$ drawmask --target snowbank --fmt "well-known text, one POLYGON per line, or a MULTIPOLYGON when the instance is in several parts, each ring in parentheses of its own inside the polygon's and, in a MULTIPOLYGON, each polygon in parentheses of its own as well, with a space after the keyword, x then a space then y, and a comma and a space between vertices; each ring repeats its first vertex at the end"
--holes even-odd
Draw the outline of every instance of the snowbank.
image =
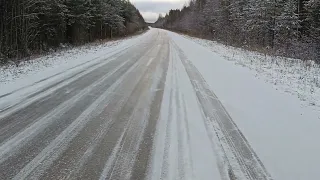
POLYGON ((255 60, 260 55, 250 54, 247 58, 246 53, 235 49, 229 49, 221 45, 204 40, 183 37, 175 33, 167 32, 174 42, 179 46, 198 69, 213 91, 224 105, 231 116, 264 164, 274 179, 285 180, 318 179, 320 172, 317 167, 320 167, 320 143, 316 140, 320 135, 319 129, 320 125, 319 98, 319 91, 310 79, 319 78, 319 73, 316 67, 311 66, 309 71, 306 71, 302 65, 293 64, 287 67, 280 59, 275 60, 279 65, 265 61, 255 60), (309 92, 310 87, 314 87, 314 93, 309 92), (309 101, 315 103, 315 105, 310 105, 309 101), (304 97, 305 101, 301 101, 301 97, 304 97), (206 46, 200 46, 199 43, 206 46))

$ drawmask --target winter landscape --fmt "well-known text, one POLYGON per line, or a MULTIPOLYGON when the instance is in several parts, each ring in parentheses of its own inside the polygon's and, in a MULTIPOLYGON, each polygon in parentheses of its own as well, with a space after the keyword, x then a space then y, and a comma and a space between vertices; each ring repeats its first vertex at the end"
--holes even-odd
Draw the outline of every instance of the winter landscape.
POLYGON ((138 0, 42 0, 0 0, 0 179, 95 179, 170 180, 174 179, 221 180, 307 180, 320 178, 320 143, 316 140, 320 135, 320 15, 320 2, 313 0, 287 0, 273 1, 251 0, 193 0, 189 1, 161 0, 150 1, 138 0))

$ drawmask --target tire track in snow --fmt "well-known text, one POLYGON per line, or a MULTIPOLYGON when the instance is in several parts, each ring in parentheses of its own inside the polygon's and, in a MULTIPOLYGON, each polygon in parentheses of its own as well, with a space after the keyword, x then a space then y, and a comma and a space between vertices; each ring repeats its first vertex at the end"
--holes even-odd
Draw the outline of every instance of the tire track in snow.
MULTIPOLYGON (((169 71, 169 75, 167 77, 166 85, 170 87, 168 91, 168 99, 167 97, 168 102, 163 102, 169 106, 164 108, 168 109, 166 113, 162 113, 162 116, 166 114, 166 117, 161 118, 158 123, 157 128, 156 139, 160 135, 162 139, 162 145, 156 145, 157 141, 155 142, 153 150, 153 154, 157 153, 161 160, 157 162, 156 166, 159 168, 151 168, 148 175, 145 179, 186 179, 186 167, 183 143, 184 139, 183 138, 183 133, 181 129, 181 123, 180 118, 183 118, 180 105, 180 94, 178 84, 177 86, 178 81, 176 65, 176 54, 174 54, 172 50, 172 46, 170 45, 169 71), (153 173, 157 169, 161 170, 159 172, 153 173), (158 131, 164 131, 164 134, 163 134, 158 131), (177 155, 177 157, 174 156, 177 155)), ((151 158, 150 165, 154 167, 155 160, 151 158)))
POLYGON ((67 147, 69 143, 85 126, 95 115, 93 114, 100 114, 103 109, 103 104, 108 104, 109 100, 110 100, 108 96, 111 92, 115 90, 115 89, 124 78, 125 74, 121 75, 117 81, 106 91, 94 102, 75 120, 53 141, 36 157, 26 166, 22 169, 18 175, 16 175, 14 179, 19 179, 29 177, 30 173, 32 178, 34 178, 42 174, 42 172, 46 170, 51 164, 67 147), (38 168, 36 172, 32 175, 31 173, 37 168, 38 168), (42 164, 41 168, 38 164, 42 164))
MULTIPOLYGON (((124 76, 122 81, 120 83, 114 90, 110 91, 108 90, 110 97, 107 104, 104 107, 102 112, 98 115, 92 118, 85 127, 85 128, 81 130, 68 146, 68 147, 59 158, 54 161, 59 162, 54 164, 46 171, 44 176, 40 177, 43 179, 76 179, 81 178, 84 169, 88 166, 88 162, 95 156, 97 150, 104 141, 114 124, 116 120, 116 116, 125 104, 130 94, 132 87, 135 83, 137 81, 133 78, 129 81, 126 77, 136 77, 137 72, 139 72, 143 63, 140 59, 138 63, 130 68, 124 76), (125 83, 127 87, 123 87, 125 83)), ((95 172, 97 170, 92 170, 95 172)))
POLYGON ((148 109, 143 110, 142 108, 146 108, 146 106, 142 106, 141 103, 145 103, 149 97, 143 97, 144 100, 142 100, 142 96, 148 88, 146 84, 148 80, 148 68, 146 69, 144 68, 142 75, 139 79, 139 81, 132 92, 127 107, 123 107, 126 113, 120 113, 119 118, 124 120, 124 129, 120 139, 118 141, 118 145, 114 148, 112 157, 110 157, 106 163, 101 175, 100 174, 100 179, 129 179, 130 173, 132 166, 132 162, 135 157, 139 143, 139 135, 143 130, 144 125, 146 116, 144 111, 148 111, 148 109), (135 103, 135 108, 131 107, 135 103), (123 118, 123 114, 127 115, 123 118), (140 126, 143 129, 139 129, 140 126))
POLYGON ((177 114, 177 126, 178 148, 179 177, 175 179, 178 179, 184 180, 189 179, 193 179, 195 178, 194 174, 194 170, 193 166, 191 142, 190 133, 188 114, 186 108, 185 96, 184 93, 179 84, 179 80, 183 79, 183 76, 178 68, 178 64, 180 61, 178 55, 174 50, 172 45, 172 52, 175 56, 175 65, 176 69, 175 72, 176 98, 177 110, 176 108, 177 114))
POLYGON ((11 110, 16 110, 16 108, 12 109, 8 112, 0 115, 5 115, 7 116, 1 118, 2 120, 0 123, 0 142, 5 140, 27 127, 38 119, 39 116, 44 116, 51 111, 53 106, 59 106, 65 101, 77 95, 80 90, 91 85, 101 76, 104 75, 106 70, 110 71, 114 68, 119 65, 124 61, 115 62, 110 59, 108 61, 97 66, 93 67, 73 78, 64 82, 56 87, 49 89, 36 96, 29 99, 17 108, 21 108, 27 105, 28 106, 9 115, 6 115, 11 112, 11 110), (71 92, 69 87, 72 87, 71 92), (84 83, 78 83, 80 82, 86 82, 84 83))
POLYGON ((147 173, 148 168, 151 161, 152 151, 152 146, 154 139, 154 135, 156 130, 156 126, 159 119, 160 114, 160 110, 163 97, 164 89, 166 81, 167 74, 169 62, 169 45, 167 41, 168 37, 165 37, 165 47, 160 49, 165 50, 161 54, 160 61, 162 61, 158 67, 154 75, 154 80, 157 84, 156 89, 151 89, 154 93, 150 108, 148 123, 144 133, 142 142, 140 143, 139 150, 132 172, 131 180, 140 179, 147 179, 148 174, 147 173))
POLYGON ((226 152, 226 156, 230 164, 229 165, 232 169, 228 170, 229 174, 229 178, 232 180, 234 179, 243 178, 255 180, 261 180, 272 179, 270 175, 267 171, 262 163, 259 159, 256 154, 247 141, 231 118, 215 95, 210 89, 202 77, 200 73, 187 58, 179 47, 175 45, 176 49, 178 49, 180 58, 185 68, 195 90, 200 104, 207 119, 211 121, 212 125, 216 132, 220 141, 220 145, 224 152, 226 152), (236 171, 232 171, 236 169, 241 169, 244 177, 236 171), (223 142, 223 139, 226 139, 226 143, 223 142))
POLYGON ((216 167, 216 162, 213 151, 211 151, 210 142, 209 138, 207 136, 205 126, 198 106, 197 105, 197 99, 190 82, 177 53, 170 43, 170 59, 169 66, 161 111, 161 116, 158 122, 152 154, 153 155, 147 177, 145 179, 157 180, 162 179, 216 179, 220 179, 219 173, 216 167), (192 110, 191 116, 187 112, 187 106, 189 111, 192 110))
MULTIPOLYGON (((193 164, 196 163, 193 159, 197 159, 199 152, 195 149, 201 148, 205 148, 205 146, 199 146, 202 143, 196 143, 198 146, 195 146, 195 139, 198 141, 208 137, 197 134, 194 133, 199 130, 200 126, 196 128, 194 127, 189 127, 190 122, 194 121, 201 124, 201 116, 198 116, 198 118, 193 117, 194 119, 190 118, 187 109, 187 103, 193 103, 187 96, 191 96, 187 86, 185 86, 186 83, 190 83, 191 88, 191 82, 188 82, 188 77, 186 73, 183 68, 183 65, 177 52, 172 44, 172 50, 174 65, 174 71, 173 75, 175 80, 174 82, 175 96, 176 111, 175 116, 175 120, 177 124, 177 130, 173 133, 177 133, 174 136, 178 137, 176 142, 177 148, 177 156, 176 160, 178 164, 178 172, 174 178, 175 179, 190 179, 217 178, 218 176, 206 176, 199 175, 198 169, 199 164, 193 164), (191 138, 190 132, 195 136, 203 137, 201 138, 191 138)), ((205 164, 208 162, 200 162, 205 164)), ((211 155, 207 154, 208 158, 211 155)), ((214 152, 209 152, 212 154, 214 152)))
MULTIPOLYGON (((45 179, 59 179, 62 177, 68 179, 81 179, 83 175, 87 174, 89 173, 83 173, 86 171, 87 167, 91 167, 90 162, 100 154, 96 151, 101 148, 101 144, 104 144, 106 140, 106 137, 115 136, 114 134, 109 135, 117 120, 116 118, 120 111, 126 103, 131 91, 131 85, 134 86, 135 80, 131 78, 131 82, 125 78, 118 86, 115 90, 108 93, 114 95, 110 97, 109 103, 105 105, 103 112, 96 116, 92 118, 90 122, 78 133, 79 135, 75 137, 69 145, 69 148, 57 159, 55 164, 51 166, 42 178, 45 179), (123 85, 125 84, 129 85, 124 88, 123 85)), ((90 171, 91 175, 94 172, 99 172, 99 166, 98 168, 90 171)), ((136 77, 133 72, 125 76, 129 77, 131 76, 136 77)), ((140 67, 133 67, 135 72, 140 70, 136 69, 140 67)), ((113 146, 110 142, 109 146, 113 146)), ((101 154, 100 160, 103 156, 101 154)), ((103 149, 107 151, 107 148, 103 149)), ((142 66, 140 61, 140 66, 142 66)))
MULTIPOLYGON (((46 113, 50 109, 46 109, 41 111, 38 110, 34 113, 29 113, 40 107, 46 107, 45 101, 49 99, 52 93, 54 93, 61 88, 68 87, 67 84, 74 83, 73 81, 78 79, 86 75, 95 69, 90 69, 89 72, 85 72, 78 75, 71 79, 67 80, 61 84, 54 88, 40 94, 36 97, 31 98, 20 104, 18 108, 21 108, 28 105, 28 107, 20 110, 16 108, 11 109, 1 114, 0 129, 0 141, 2 142, 9 137, 15 133, 20 130, 20 128, 28 125, 28 123, 32 123, 36 116, 40 116, 46 113), (21 120, 22 117, 25 120, 21 120)), ((56 104, 57 105, 62 102, 57 100, 61 99, 66 100, 71 97, 77 93, 76 91, 66 94, 62 94, 61 98, 58 96, 55 97, 57 101, 56 104)), ((92 83, 94 82, 92 78, 89 82, 92 83)))
POLYGON ((190 130, 188 121, 188 114, 186 108, 186 103, 184 99, 185 99, 183 93, 182 96, 182 106, 184 116, 183 120, 184 120, 183 124, 186 131, 185 135, 186 137, 184 149, 187 153, 184 158, 188 166, 186 169, 186 176, 188 179, 192 179, 195 177, 193 169, 193 161, 191 157, 190 157, 192 153, 191 150, 192 152, 191 143, 190 145, 191 140, 190 135, 190 130))
MULTIPOLYGON (((76 72, 71 74, 66 77, 62 77, 62 79, 54 81, 47 86, 40 86, 35 93, 33 88, 29 94, 21 94, 22 99, 15 96, 14 104, 11 99, 11 104, 0 110, 0 123, 2 118, 8 116, 11 114, 33 103, 33 102, 45 97, 51 94, 56 90, 65 86, 82 77, 87 75, 98 68, 109 63, 121 55, 125 53, 128 48, 125 48, 124 51, 118 52, 114 54, 112 52, 109 57, 101 58, 103 57, 94 58, 92 61, 94 61, 98 60, 98 62, 82 68, 76 72)), ((37 85, 48 80, 54 79, 55 77, 66 73, 65 71, 43 79, 28 86, 19 89, 1 96, 0 99, 2 102, 6 101, 7 96, 20 93, 25 93, 24 91, 27 89, 37 85)), ((83 66, 91 61, 90 61, 89 61, 76 66, 69 69, 67 71, 83 66)))
POLYGON ((190 167, 190 164, 192 164, 191 160, 192 160, 191 154, 187 151, 192 149, 188 149, 188 141, 184 141, 186 140, 191 140, 187 138, 188 135, 183 131, 187 130, 187 134, 189 129, 188 130, 187 120, 186 111, 184 111, 185 104, 182 104, 185 102, 182 95, 182 91, 180 90, 179 83, 179 79, 181 79, 180 74, 178 68, 178 62, 179 60, 177 54, 174 50, 172 46, 171 45, 171 50, 173 55, 174 73, 173 71, 174 77, 174 87, 175 91, 176 117, 176 122, 177 149, 178 158, 177 156, 178 167, 177 169, 178 171, 175 178, 173 179, 179 179, 184 180, 192 178, 193 177, 189 174, 194 170, 190 167))
MULTIPOLYGON (((20 88, 4 94, 0 95, 0 100, 3 98, 13 94, 31 87, 36 85, 42 82, 46 81, 63 74, 67 71, 68 71, 75 69, 79 67, 84 67, 84 65, 88 64, 94 61, 99 61, 96 63, 92 64, 84 68, 90 68, 95 66, 102 63, 100 62, 105 59, 110 59, 118 55, 123 53, 128 49, 135 45, 128 45, 130 46, 126 46, 123 48, 119 49, 108 52, 108 57, 104 57, 102 60, 101 57, 97 57, 90 60, 77 65, 66 70, 66 71, 60 72, 51 76, 44 78, 38 81, 26 86, 20 88)), ((34 95, 38 94, 43 91, 47 89, 47 87, 44 87, 46 88, 40 90, 33 94, 34 95)), ((68 77, 71 78, 77 74, 82 72, 82 70, 81 70, 77 72, 70 75, 72 76, 68 77)), ((67 79, 63 79, 62 81, 56 82, 53 86, 57 85, 63 81, 64 80, 66 80, 67 79)), ((1 109, 0 111, 1 113, 1 109)))
MULTIPOLYGON (((177 140, 178 156, 177 161, 178 159, 178 177, 174 178, 177 179, 182 179, 180 180, 186 179, 185 174, 186 172, 185 167, 186 163, 183 161, 185 160, 184 157, 185 152, 183 145, 183 136, 184 138, 183 131, 183 126, 181 121, 183 121, 180 119, 184 119, 184 118, 180 112, 181 108, 180 103, 180 97, 179 88, 177 84, 178 80, 177 78, 177 74, 176 73, 175 79, 176 83, 176 87, 175 98, 177 106, 176 108, 177 122, 177 131, 176 129, 177 135, 177 140)), ((177 73, 177 71, 174 72, 177 73)))
MULTIPOLYGON (((86 129, 90 129, 90 131, 94 131, 95 127, 93 126, 98 126, 99 130, 97 131, 102 131, 102 133, 99 133, 99 137, 94 139, 93 144, 88 144, 88 149, 79 160, 78 164, 83 164, 81 165, 75 165, 70 167, 75 167, 69 175, 68 177, 72 177, 70 178, 73 179, 81 178, 82 171, 85 169, 85 166, 88 166, 88 161, 92 161, 92 156, 97 156, 96 149, 105 149, 100 147, 102 143, 103 145, 105 140, 111 136, 115 136, 115 134, 111 132, 113 127, 120 121, 117 120, 127 120, 127 117, 122 117, 120 118, 123 108, 127 108, 124 106, 132 106, 132 102, 129 97, 132 95, 133 87, 137 87, 137 76, 143 72, 142 66, 144 65, 141 61, 139 67, 136 67, 134 71, 129 75, 126 76, 129 78, 124 79, 115 91, 116 92, 115 96, 111 97, 112 101, 104 110, 104 112, 99 115, 100 121, 104 121, 107 120, 107 128, 103 124, 101 128, 101 123, 94 122, 95 120, 91 121, 92 123, 86 126, 86 129), (87 151, 90 150, 90 153, 87 151)), ((90 135, 92 132, 85 133, 87 132, 81 132, 78 139, 81 140, 87 136, 86 134, 90 135)), ((123 134, 117 141, 122 141, 123 134)), ((126 112, 125 114, 130 114, 133 112, 126 112)), ((120 145, 115 145, 114 150, 118 146, 120 145)), ((78 144, 74 147, 79 146, 83 146, 78 144)), ((112 145, 108 143, 108 146, 112 146, 112 145)), ((58 169, 64 169, 59 167, 58 169)), ((99 170, 95 172, 100 172, 99 170)))
MULTIPOLYGON (((74 148, 69 148, 56 160, 55 164, 61 164, 63 165, 51 166, 40 179, 90 179, 88 178, 98 179, 101 172, 100 179, 105 179, 111 176, 110 173, 110 169, 114 168, 118 172, 112 179, 120 178, 127 176, 126 172, 130 172, 133 163, 125 163, 131 160, 136 165, 140 167, 141 163, 145 163, 145 161, 133 160, 136 153, 133 153, 134 149, 136 151, 134 147, 139 145, 139 154, 141 152, 139 143, 144 128, 140 131, 139 128, 144 127, 140 113, 141 107, 148 107, 145 101, 148 101, 148 96, 142 98, 141 96, 149 94, 153 96, 154 92, 159 92, 154 90, 160 78, 151 77, 153 78, 152 82, 154 83, 151 88, 145 86, 140 83, 138 86, 135 82, 140 79, 141 82, 147 81, 149 85, 151 80, 147 75, 143 75, 145 70, 145 64, 152 53, 146 53, 139 67, 134 70, 132 74, 125 76, 129 78, 125 78, 115 91, 117 97, 105 108, 104 112, 99 115, 103 119, 95 118, 89 122, 86 126, 72 142, 69 146, 74 148), (81 141, 91 134, 95 134, 96 129, 103 123, 104 119, 110 121, 109 130, 107 131, 92 143, 86 143, 82 145, 81 141), (131 92, 133 87, 136 87, 135 93, 130 93, 130 98, 127 100, 121 100, 125 105, 118 108, 113 108, 119 98, 126 96, 124 92, 131 92), (120 151, 126 143, 131 150, 120 151), (135 122, 131 121, 130 126, 125 128, 125 125, 131 117, 135 122), (144 103, 144 105, 136 105, 134 110, 133 105, 140 101, 144 103), (111 109, 121 109, 121 112, 111 111, 111 109), (115 167, 117 157, 119 166, 115 167), (73 156, 74 151, 75 153, 80 155, 73 156), (82 150, 76 150, 77 146, 82 150), (87 128, 89 132, 85 132, 87 128), (136 112, 133 116, 133 111, 136 112), (140 97, 140 100, 136 99, 140 97), (125 157, 122 157, 123 153, 125 157), (125 162, 119 162, 120 160, 125 162), (126 140, 131 139, 131 141, 126 140)), ((148 75, 154 73, 154 68, 149 69, 148 75)), ((158 63, 158 58, 151 62, 153 62, 158 63)), ((138 173, 140 178, 142 173, 138 173)), ((151 63, 150 66, 155 66, 151 63)))
MULTIPOLYGON (((160 174, 161 174, 159 179, 163 180, 166 179, 170 179, 169 174, 170 169, 169 168, 169 155, 171 139, 170 135, 171 133, 171 127, 173 115, 173 100, 174 92, 173 94, 174 89, 173 88, 174 84, 173 80, 174 82, 173 76, 171 76, 170 87, 171 87, 169 97, 169 106, 168 115, 166 119, 165 126, 165 130, 164 128, 165 133, 164 146, 162 162, 160 174)), ((172 56, 174 56, 170 53, 170 62, 171 68, 170 67, 171 73, 172 75, 174 71, 172 56)), ((172 51, 170 45, 170 52, 172 51)))
POLYGON ((65 151, 69 144, 73 139, 86 125, 94 116, 102 112, 104 110, 100 107, 103 107, 103 104, 108 104, 109 100, 108 95, 111 93, 109 92, 114 90, 123 79, 124 75, 122 75, 112 86, 95 100, 80 116, 76 119, 65 129, 47 146, 30 162, 12 179, 24 179, 28 177, 36 178, 42 175, 45 170, 50 167, 53 162, 65 151))
MULTIPOLYGON (((112 73, 117 72, 115 71, 112 72, 107 74, 96 81, 91 85, 82 90, 77 94, 70 99, 64 102, 55 108, 50 112, 44 116, 39 118, 35 120, 35 123, 28 127, 18 134, 1 144, 0 149, 0 164, 8 158, 11 156, 9 155, 14 153, 16 149, 18 149, 23 146, 30 140, 33 138, 47 126, 51 123, 58 119, 65 113, 71 109, 76 102, 80 100, 83 96, 87 95, 90 91, 98 85, 104 82, 112 73)), ((117 70, 121 68, 123 65, 127 63, 127 62, 122 63, 117 70)))
MULTIPOLYGON (((147 129, 150 119, 149 117, 151 109, 152 104, 155 94, 154 90, 158 87, 159 81, 157 72, 159 71, 158 68, 162 68, 161 65, 163 60, 162 56, 167 53, 166 46, 164 47, 158 45, 155 49, 153 53, 149 53, 156 57, 150 64, 148 61, 148 67, 146 74, 143 76, 145 77, 140 83, 142 84, 136 85, 142 89, 137 92, 141 93, 140 98, 136 106, 136 110, 133 114, 131 121, 128 128, 126 137, 120 150, 118 157, 115 161, 113 171, 108 179, 131 179, 132 175, 132 171, 135 165, 139 167, 141 163, 146 163, 140 161, 139 156, 139 152, 141 152, 141 144, 143 141, 144 134, 147 129), (141 95, 145 94, 147 96, 141 96, 141 95)), ((140 173, 136 172, 135 176, 139 176, 140 180, 144 175, 144 173, 138 174, 140 173)), ((148 152, 145 152, 144 156, 148 156, 148 152)))
POLYGON ((179 179, 184 180, 188 178, 188 175, 185 173, 189 170, 186 169, 188 164, 189 163, 185 161, 187 157, 185 155, 187 149, 184 146, 184 137, 186 137, 186 136, 183 131, 186 128, 184 123, 185 122, 181 120, 184 119, 184 121, 186 117, 184 116, 187 114, 182 114, 181 111, 182 110, 181 105, 181 99, 180 95, 181 95, 178 84, 178 73, 176 69, 175 72, 175 82, 176 80, 175 87, 176 93, 175 97, 176 103, 176 108, 177 124, 177 128, 176 133, 177 131, 177 136, 178 142, 177 140, 178 155, 178 159, 177 157, 178 163, 178 176, 174 179, 179 179))
MULTIPOLYGON (((158 39, 145 40, 145 50, 141 50, 141 46, 131 48, 131 53, 125 53, 129 56, 114 61, 119 63, 111 67, 104 64, 104 68, 121 68, 107 78, 103 68, 98 71, 94 68, 92 73, 81 72, 74 80, 80 83, 75 85, 69 78, 71 83, 50 87, 42 93, 34 97, 34 102, 27 103, 18 111, 26 113, 28 119, 33 120, 27 124, 10 124, 20 128, 10 132, 14 133, 6 138, 4 144, 16 138, 18 144, 11 146, 6 146, 11 150, 15 149, 7 159, 0 163, 0 179, 96 179, 100 178, 121 179, 144 179, 150 158, 155 127, 159 116, 168 65, 168 37, 164 37, 164 33, 160 33, 158 39), (135 60, 135 55, 141 56, 141 60, 135 60), (155 53, 144 53, 149 49, 155 53), (35 112, 30 111, 29 107, 34 107, 35 112), (56 98, 61 104, 55 104, 56 98), (115 169, 114 174, 109 170, 115 169), (45 104, 48 108, 42 108, 45 104), (155 48, 150 48, 153 44, 155 48)), ((18 123, 24 123, 21 118, 18 123)))
MULTIPOLYGON (((12 166, 17 168, 11 168, 5 171, 7 176, 23 167, 25 163, 28 163, 28 159, 33 158, 38 152, 34 148, 41 150, 42 146, 44 149, 44 145, 36 146, 34 144, 43 143, 47 144, 50 143, 51 139, 56 137, 54 134, 58 135, 63 129, 65 127, 58 123, 60 120, 63 124, 68 121, 71 123, 74 120, 71 118, 67 118, 66 121, 61 117, 68 116, 77 116, 76 112, 80 110, 76 102, 77 102, 80 97, 74 97, 74 102, 67 103, 69 105, 59 108, 64 111, 69 109, 69 107, 78 109, 72 113, 67 113, 63 114, 60 112, 56 112, 55 115, 50 116, 50 119, 45 117, 42 121, 37 121, 33 127, 29 127, 27 131, 23 131, 26 132, 21 134, 16 138, 20 141, 25 143, 28 141, 21 141, 25 138, 32 139, 32 143, 28 143, 22 148, 27 150, 20 151, 22 156, 15 155, 10 162, 1 164, 1 169, 5 169, 12 166), (42 133, 46 137, 42 138, 29 137, 36 135, 44 128, 48 129, 42 133), (51 122, 55 122, 54 123, 52 128, 48 128, 51 122), (28 153, 26 156, 22 154, 28 153), (8 163, 12 163, 12 165, 8 165, 8 163), (61 129, 58 132, 57 128, 61 129), (33 140, 40 139, 37 141, 33 140), (51 133, 48 131, 52 131, 51 133), (49 121, 50 123, 46 122, 49 121)), ((124 61, 120 61, 116 64, 122 63, 123 64, 112 71, 106 74, 97 82, 90 86, 86 88, 82 91, 84 96, 88 97, 87 102, 93 102, 96 98, 100 98, 97 95, 101 94, 111 85, 119 78, 119 74, 121 76, 132 64, 136 62, 134 56, 133 59, 128 62, 125 58, 124 61)), ((88 107, 85 102, 81 102, 80 106, 88 107)), ((12 152, 12 146, 7 146, 9 151, 12 152)), ((22 147, 23 143, 15 143, 20 147, 22 147)), ((6 157, 0 159, 4 160, 6 157)), ((110 68, 114 68, 111 65, 110 68)))

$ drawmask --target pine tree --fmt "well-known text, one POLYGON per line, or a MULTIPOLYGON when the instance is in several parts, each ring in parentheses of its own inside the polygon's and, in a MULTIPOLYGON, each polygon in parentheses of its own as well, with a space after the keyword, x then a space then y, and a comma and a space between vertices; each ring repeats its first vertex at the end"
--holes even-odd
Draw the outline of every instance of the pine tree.
POLYGON ((248 48, 265 52, 273 53, 290 57, 305 59, 311 58, 315 59, 315 55, 319 56, 320 52, 319 9, 319 0, 193 0, 181 10, 173 10, 164 18, 159 18, 155 25, 161 24, 161 27, 194 34, 201 36, 209 37, 226 44, 235 46, 248 48))
POLYGON ((310 37, 312 40, 313 45, 314 43, 314 48, 316 53, 314 58, 319 64, 320 62, 320 2, 316 0, 312 0, 306 4, 306 6, 308 9, 308 14, 306 18, 307 18, 310 23, 310 25, 308 29, 309 35, 310 33, 310 37))
POLYGON ((137 9, 127 0, 37 0, 0 0, 0 61, 4 62, 10 59, 15 58, 19 59, 22 57, 29 56, 33 53, 40 53, 43 51, 47 51, 52 48, 56 48, 62 43, 80 44, 100 39, 109 38, 115 36, 121 36, 127 33, 132 33, 146 27, 146 23, 137 9))

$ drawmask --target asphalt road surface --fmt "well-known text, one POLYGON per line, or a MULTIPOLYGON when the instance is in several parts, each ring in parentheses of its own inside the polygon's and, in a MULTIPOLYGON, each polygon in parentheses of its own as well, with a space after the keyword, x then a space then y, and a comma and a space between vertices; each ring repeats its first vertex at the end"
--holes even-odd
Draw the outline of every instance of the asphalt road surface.
POLYGON ((60 81, 42 88, 25 98, 23 102, 3 110, 0 114, 0 179, 102 179, 119 180, 132 179, 136 180, 149 179, 197 179, 201 180, 210 179, 249 179, 253 180, 266 179, 271 179, 267 171, 242 134, 215 95, 197 70, 180 49, 178 43, 173 41, 166 31, 153 29, 148 36, 136 44, 77 73, 60 81))

